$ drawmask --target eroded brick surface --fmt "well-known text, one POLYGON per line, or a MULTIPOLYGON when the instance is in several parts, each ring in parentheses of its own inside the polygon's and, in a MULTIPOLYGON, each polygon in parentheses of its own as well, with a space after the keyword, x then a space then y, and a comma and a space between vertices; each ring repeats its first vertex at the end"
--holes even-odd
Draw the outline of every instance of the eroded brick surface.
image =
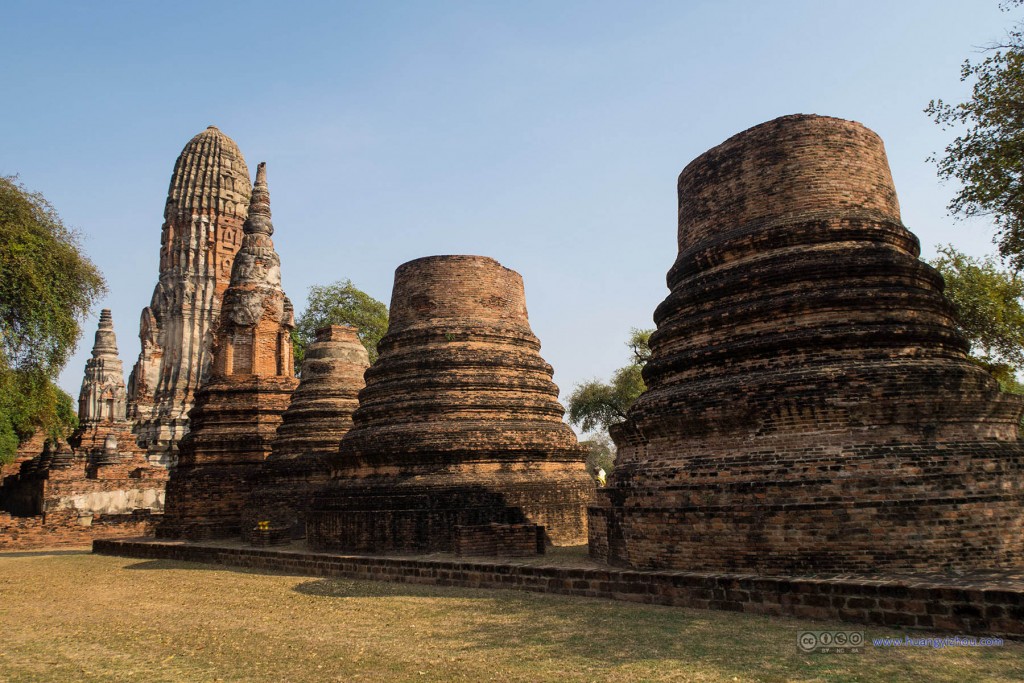
POLYGON ((271 451, 271 446, 297 381, 294 377, 290 333, 294 325, 293 309, 281 286, 280 260, 271 241, 273 231, 265 164, 260 163, 254 183, 242 243, 234 259, 230 285, 225 294, 215 341, 210 380, 196 394, 195 406, 189 414, 190 431, 179 445, 179 461, 168 482, 165 518, 156 531, 161 538, 209 538, 237 536, 240 532, 240 514, 262 464, 271 451))
POLYGON ((94 538, 113 536, 137 536, 152 532, 152 521, 163 509, 166 468, 151 465, 136 443, 125 414, 125 384, 109 309, 103 309, 91 356, 87 362, 79 400, 79 427, 66 442, 55 444, 38 438, 25 443, 41 449, 31 457, 19 457, 17 468, 4 477, 0 491, 0 508, 11 514, 0 517, 0 548, 11 549, 88 543, 94 538))
POLYGON ((334 477, 328 492, 315 499, 307 527, 307 539, 317 547, 381 551, 452 549, 455 526, 527 523, 544 526, 551 542, 561 545, 581 544, 586 538, 585 508, 594 490, 584 465, 585 451, 564 423, 551 368, 539 355, 540 344, 529 327, 521 276, 488 258, 473 256, 437 256, 414 260, 397 268, 388 333, 379 345, 380 358, 366 373, 366 386, 334 463, 334 477))
POLYGON ((326 458, 337 451, 342 438, 352 425, 352 414, 358 404, 358 392, 365 386, 364 373, 369 364, 368 353, 358 338, 356 328, 345 325, 334 325, 318 330, 315 341, 307 348, 300 372, 301 379, 284 414, 270 455, 258 474, 257 482, 243 511, 241 527, 243 538, 247 538, 259 522, 267 522, 274 526, 287 528, 291 537, 305 537, 306 513, 312 499, 330 479, 330 465, 326 458))
POLYGON ((189 141, 176 161, 169 186, 161 237, 159 278, 150 304, 142 311, 139 336, 142 349, 129 379, 129 419, 134 422, 138 439, 154 461, 167 466, 175 461, 178 442, 188 430, 188 414, 199 386, 209 377, 213 335, 216 329, 223 295, 229 283, 234 257, 242 241, 242 228, 250 198, 250 177, 246 163, 236 143, 212 125, 189 141))
POLYGON ((967 359, 967 341, 957 332, 938 272, 918 259, 919 242, 902 224, 881 139, 858 123, 823 117, 793 115, 755 126, 695 159, 679 176, 679 253, 667 279, 671 292, 655 313, 652 358, 643 372, 648 388, 613 435, 619 450, 615 472, 590 515, 592 555, 637 567, 770 573, 1019 566, 1024 560, 1024 450, 1017 440, 1021 398, 1000 392, 994 379, 967 359))

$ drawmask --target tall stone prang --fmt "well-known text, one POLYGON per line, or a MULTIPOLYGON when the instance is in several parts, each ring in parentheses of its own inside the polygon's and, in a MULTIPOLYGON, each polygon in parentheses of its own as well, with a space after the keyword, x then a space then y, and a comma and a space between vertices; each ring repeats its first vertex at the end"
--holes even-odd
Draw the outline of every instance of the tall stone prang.
POLYGON ((157 529, 160 537, 207 538, 239 535, 241 511, 259 468, 269 453, 283 414, 298 382, 294 377, 290 331, 294 328, 294 310, 281 285, 280 261, 272 241, 273 228, 265 163, 258 166, 240 249, 236 255, 215 339, 210 379, 196 394, 195 404, 189 415, 191 429, 179 446, 179 460, 168 483, 164 523, 157 529))
POLYGON ((331 469, 330 463, 344 435, 352 426, 352 414, 358 405, 358 393, 365 386, 364 373, 370 364, 367 352, 357 336, 357 328, 346 325, 332 325, 317 330, 315 341, 307 347, 300 371, 300 381, 283 416, 271 454, 263 465, 243 514, 242 534, 245 539, 259 522, 269 522, 274 528, 287 527, 294 538, 305 537, 306 511, 312 499, 329 481, 331 469))
POLYGON ((692 161, 679 176, 678 256, 667 277, 670 294, 656 310, 651 359, 643 371, 647 389, 612 433, 618 448, 616 468, 590 516, 591 554, 638 568, 774 573, 847 572, 1008 567, 1024 562, 1024 449, 1017 437, 1022 398, 1001 392, 994 378, 967 358, 968 343, 957 330, 940 274, 919 259, 919 240, 904 227, 881 139, 860 124, 833 118, 800 115, 780 118, 744 131, 692 161))
POLYGON ((141 351, 128 382, 128 418, 134 422, 139 444, 148 451, 152 460, 165 465, 173 464, 179 441, 188 429, 188 412, 192 407, 196 390, 207 379, 212 356, 212 337, 217 324, 223 294, 229 283, 233 259, 242 239, 242 229, 250 197, 250 176, 238 145, 212 125, 188 142, 175 164, 169 188, 161 235, 160 272, 150 305, 142 311, 140 326, 141 351))
POLYGON ((313 502, 306 530, 311 547, 374 551, 451 551, 456 527, 490 524, 530 523, 544 526, 549 540, 557 545, 579 544, 586 540, 586 506, 592 498, 593 485, 585 469, 585 451, 564 421, 551 366, 539 356, 540 343, 529 326, 522 277, 489 258, 477 256, 433 256, 408 262, 396 270, 388 332, 378 345, 379 359, 366 373, 366 386, 360 393, 352 428, 342 439, 329 489, 313 502))

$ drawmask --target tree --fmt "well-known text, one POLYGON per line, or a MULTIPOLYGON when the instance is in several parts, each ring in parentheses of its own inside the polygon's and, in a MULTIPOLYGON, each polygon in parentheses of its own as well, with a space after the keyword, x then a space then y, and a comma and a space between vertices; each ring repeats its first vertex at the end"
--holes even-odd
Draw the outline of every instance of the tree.
POLYGON ((307 346, 315 340, 316 330, 327 325, 336 324, 347 324, 358 328, 358 336, 368 352, 371 364, 377 357, 377 345, 386 332, 388 325, 388 311, 387 306, 355 287, 350 280, 346 279, 324 286, 315 285, 310 287, 307 307, 299 317, 292 334, 296 372, 300 368, 307 346))
POLYGON ((1001 268, 997 260, 991 256, 976 258, 965 255, 950 245, 937 247, 938 256, 930 262, 942 275, 946 283, 945 294, 953 304, 958 318, 958 326, 971 343, 971 356, 998 379, 1005 390, 1018 392, 1021 388, 1014 377, 1024 366, 1024 277, 1001 268))
MULTIPOLYGON (((961 81, 973 81, 971 99, 958 104, 948 104, 940 99, 931 101, 925 111, 942 129, 956 128, 962 131, 945 149, 944 156, 932 155, 929 160, 936 162, 940 179, 957 179, 962 186, 948 205, 949 213, 964 218, 988 216, 994 220, 999 253, 1017 270, 1024 268, 1024 134, 1024 32, 1019 24, 1008 32, 1006 43, 989 47, 987 57, 976 63, 966 60, 961 67, 961 81)), ((1011 0, 1000 5, 1003 12, 1022 5, 1024 0, 1011 0)))
POLYGON ((81 251, 76 234, 65 226, 56 211, 41 194, 27 191, 14 177, 0 177, 0 462, 10 462, 18 445, 40 428, 55 438, 65 436, 76 423, 71 398, 54 385, 54 380, 74 349, 81 332, 81 323, 99 295, 105 291, 105 283, 97 268, 81 251))
POLYGON ((587 472, 595 479, 598 468, 602 469, 607 473, 612 472, 616 455, 615 448, 607 434, 601 433, 593 436, 589 439, 581 441, 580 444, 588 448, 588 454, 586 460, 587 472))
POLYGON ((587 433, 596 429, 605 430, 611 425, 623 421, 630 406, 646 389, 641 372, 644 365, 650 357, 649 338, 653 330, 641 330, 633 328, 627 345, 633 350, 633 357, 630 364, 616 371, 613 375, 609 383, 593 380, 577 385, 568 400, 568 420, 587 433))

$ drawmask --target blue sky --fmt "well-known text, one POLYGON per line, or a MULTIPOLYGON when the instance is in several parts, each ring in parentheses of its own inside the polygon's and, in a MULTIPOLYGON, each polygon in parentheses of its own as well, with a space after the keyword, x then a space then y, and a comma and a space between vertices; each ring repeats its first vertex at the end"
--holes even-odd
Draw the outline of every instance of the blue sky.
POLYGON ((100 307, 111 307, 126 374, 138 355, 138 318, 156 282, 162 212, 173 162, 185 143, 208 125, 216 125, 238 143, 251 169, 266 160, 285 290, 302 312, 309 286, 345 278, 388 303, 394 270, 402 262, 429 254, 459 253, 489 255, 524 275, 531 320, 564 398, 577 382, 608 375, 629 358, 624 342, 631 327, 650 327, 653 310, 667 293, 664 277, 675 257, 676 175, 692 158, 741 130, 784 114, 817 113, 860 121, 883 136, 906 223, 920 238, 927 257, 946 241, 977 256, 994 251, 987 222, 955 222, 944 209, 955 188, 941 185, 926 157, 951 139, 921 112, 934 96, 956 101, 968 91, 959 81, 959 63, 999 36, 1022 12, 1000 13, 995 0, 815 2, 370 2, 354 3, 5 2, 0 30, 4 101, 0 109, 0 171, 45 194, 82 237, 83 247, 106 275, 111 290, 86 324, 83 339, 60 384, 76 397, 100 307))

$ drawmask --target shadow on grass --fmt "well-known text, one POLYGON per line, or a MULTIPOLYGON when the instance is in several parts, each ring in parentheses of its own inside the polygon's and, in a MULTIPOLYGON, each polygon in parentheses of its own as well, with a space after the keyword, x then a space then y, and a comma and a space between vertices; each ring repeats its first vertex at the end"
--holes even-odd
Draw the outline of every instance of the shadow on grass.
POLYGON ((440 651, 467 654, 497 650, 514 650, 522 657, 540 662, 556 660, 596 667, 597 671, 626 664, 695 668, 743 678, 772 661, 780 665, 794 654, 798 623, 774 622, 765 618, 614 601, 603 599, 524 592, 507 589, 472 589, 341 579, 325 579, 306 581, 293 588, 296 592, 317 597, 348 600, 377 599, 382 611, 414 609, 405 598, 422 598, 420 619, 448 624, 442 632, 434 635, 440 651))

